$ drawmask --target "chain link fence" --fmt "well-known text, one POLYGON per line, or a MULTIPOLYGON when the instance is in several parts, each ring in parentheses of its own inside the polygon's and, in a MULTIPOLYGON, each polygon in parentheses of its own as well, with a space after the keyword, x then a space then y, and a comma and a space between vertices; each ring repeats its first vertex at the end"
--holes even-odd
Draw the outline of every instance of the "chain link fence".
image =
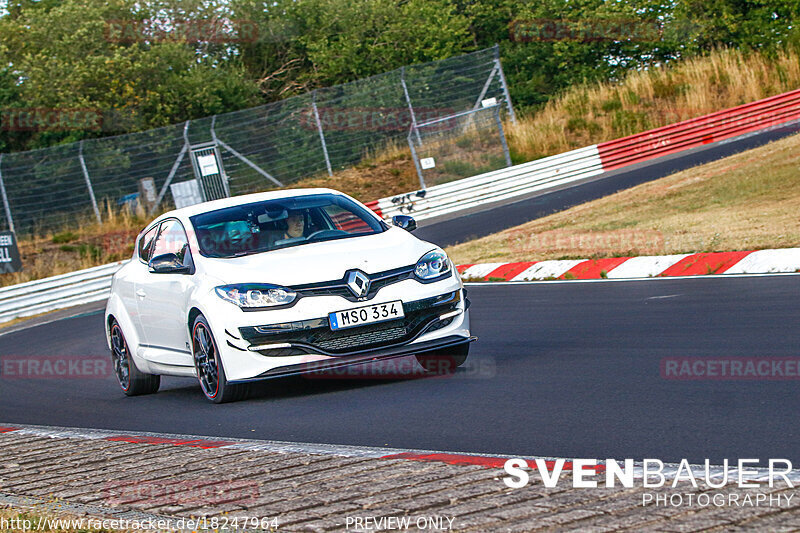
POLYGON ((423 188, 477 175, 512 165, 500 114, 500 105, 494 104, 489 106, 436 119, 412 126, 408 137, 408 141, 421 183, 423 188))
MULTIPOLYGON (((392 141, 405 142, 410 128, 436 132, 430 122, 467 112, 472 119, 450 118, 463 129, 465 120, 480 123, 503 108, 514 117, 496 47, 444 60, 405 67, 387 73, 249 109, 208 117, 162 128, 17 153, 0 154, 0 184, 4 213, 0 227, 22 233, 43 232, 60 227, 87 213, 102 221, 105 202, 115 205, 136 200, 144 180, 154 196, 146 205, 151 210, 181 202, 176 187, 196 201, 285 187, 301 179, 353 166, 369 153, 392 141), (481 102, 493 98, 500 103, 488 112, 481 108, 481 102)), ((432 183, 473 172, 465 167, 462 172, 431 178, 432 183)), ((488 158, 485 164, 473 164, 476 173, 496 159, 488 158)))

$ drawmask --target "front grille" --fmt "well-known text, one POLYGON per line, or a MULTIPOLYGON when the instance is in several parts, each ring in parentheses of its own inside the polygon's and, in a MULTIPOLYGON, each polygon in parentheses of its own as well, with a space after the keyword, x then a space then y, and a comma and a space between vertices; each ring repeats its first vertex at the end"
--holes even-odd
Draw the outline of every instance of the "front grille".
POLYGON ((372 345, 378 345, 392 342, 403 338, 407 332, 405 327, 393 327, 380 331, 368 332, 349 335, 318 342, 316 345, 327 351, 337 352, 343 350, 349 350, 356 349, 372 345))
MULTIPOLYGON (((314 319, 289 323, 239 328, 242 337, 252 345, 279 343, 293 343, 292 350, 306 348, 309 352, 320 351, 338 355, 343 355, 350 352, 392 345, 409 341, 423 332, 443 327, 453 320, 439 321, 438 316, 454 309, 460 300, 460 292, 456 291, 435 297, 404 304, 405 317, 401 319, 338 330, 331 330, 327 318, 314 319)), ((277 356, 280 350, 265 350, 260 353, 266 356, 277 356)))

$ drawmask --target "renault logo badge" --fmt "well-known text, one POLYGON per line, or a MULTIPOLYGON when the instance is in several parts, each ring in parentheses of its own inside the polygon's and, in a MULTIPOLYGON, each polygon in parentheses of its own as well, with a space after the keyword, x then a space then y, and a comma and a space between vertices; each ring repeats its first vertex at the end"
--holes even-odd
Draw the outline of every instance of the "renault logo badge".
POLYGON ((370 285, 370 280, 367 275, 360 271, 355 270, 349 272, 346 279, 347 281, 347 286, 352 293, 358 298, 366 296, 369 291, 370 285))

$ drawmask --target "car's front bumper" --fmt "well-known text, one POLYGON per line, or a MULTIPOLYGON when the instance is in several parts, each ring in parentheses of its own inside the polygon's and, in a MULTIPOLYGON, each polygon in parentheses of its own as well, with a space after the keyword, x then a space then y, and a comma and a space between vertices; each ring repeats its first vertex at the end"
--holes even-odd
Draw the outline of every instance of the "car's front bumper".
POLYGON ((329 313, 360 305, 335 296, 319 296, 305 298, 292 308, 261 312, 214 312, 227 309, 222 306, 209 306, 211 316, 204 310, 212 326, 228 381, 244 381, 266 376, 271 372, 280 374, 280 369, 311 363, 333 362, 347 358, 367 356, 390 349, 409 346, 408 354, 423 350, 424 343, 451 336, 470 339, 468 303, 459 279, 455 275, 427 285, 409 279, 386 286, 373 298, 362 304, 376 304, 402 299, 406 317, 401 321, 391 321, 347 329, 332 331, 328 319, 329 313))
POLYGON ((230 346, 258 353, 265 357, 277 357, 295 355, 319 354, 336 357, 351 355, 385 347, 410 343, 419 337, 446 327, 469 306, 468 301, 464 301, 462 290, 456 290, 436 296, 403 302, 404 318, 386 321, 346 329, 332 330, 327 317, 263 326, 239 327, 238 332, 243 342, 226 341, 230 346))
POLYGON ((457 335, 444 337, 417 343, 400 345, 377 350, 370 350, 366 353, 327 358, 327 359, 309 362, 303 362, 274 368, 252 378, 230 381, 232 383, 242 383, 293 375, 320 372, 352 365, 369 363, 374 361, 391 359, 410 355, 414 355, 431 352, 475 341, 477 337, 465 337, 457 335))

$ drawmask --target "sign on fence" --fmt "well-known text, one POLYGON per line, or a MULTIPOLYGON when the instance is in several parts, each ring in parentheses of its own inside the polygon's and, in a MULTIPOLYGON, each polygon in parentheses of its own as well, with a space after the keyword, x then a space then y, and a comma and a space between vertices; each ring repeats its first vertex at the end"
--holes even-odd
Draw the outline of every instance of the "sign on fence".
POLYGON ((14 232, 8 231, 0 232, 0 273, 12 273, 22 270, 22 265, 16 239, 14 232))
POLYGON ((172 184, 170 188, 176 208, 183 208, 203 202, 203 198, 198 181, 193 179, 186 181, 172 184))

